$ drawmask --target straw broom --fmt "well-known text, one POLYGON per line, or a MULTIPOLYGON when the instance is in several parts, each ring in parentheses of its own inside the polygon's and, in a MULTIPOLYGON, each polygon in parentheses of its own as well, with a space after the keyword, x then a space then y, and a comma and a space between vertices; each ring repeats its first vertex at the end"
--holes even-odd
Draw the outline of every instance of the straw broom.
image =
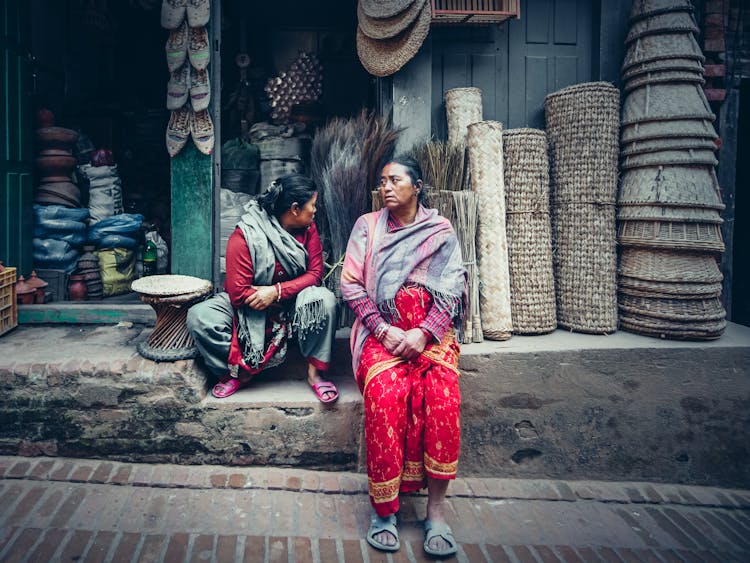
POLYGON ((450 192, 453 202, 454 215, 452 219, 458 238, 465 267, 468 274, 468 304, 464 316, 462 342, 483 342, 483 334, 481 324, 478 269, 476 255, 476 238, 478 218, 478 210, 476 196, 474 192, 467 190, 450 192))

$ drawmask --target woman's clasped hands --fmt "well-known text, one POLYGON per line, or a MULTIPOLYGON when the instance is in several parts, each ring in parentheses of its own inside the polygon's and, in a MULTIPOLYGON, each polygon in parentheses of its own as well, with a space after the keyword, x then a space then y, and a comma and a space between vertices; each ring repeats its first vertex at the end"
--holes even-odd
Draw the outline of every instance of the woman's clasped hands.
POLYGON ((249 307, 255 310, 264 310, 278 300, 279 295, 277 286, 273 285, 274 286, 251 286, 256 291, 246 298, 245 304, 249 307))
POLYGON ((419 356, 425 348, 428 342, 425 332, 419 328, 414 328, 406 331, 391 324, 382 339, 382 343, 385 348, 391 355, 411 360, 419 356))

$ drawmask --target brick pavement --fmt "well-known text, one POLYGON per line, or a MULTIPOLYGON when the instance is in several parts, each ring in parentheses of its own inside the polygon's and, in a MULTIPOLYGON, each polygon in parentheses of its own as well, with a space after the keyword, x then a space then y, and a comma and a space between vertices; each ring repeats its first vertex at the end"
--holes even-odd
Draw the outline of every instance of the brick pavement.
MULTIPOLYGON (((388 556, 372 550, 362 538, 368 523, 367 481, 365 475, 264 467, 151 465, 80 459, 0 457, 0 561, 129 561, 372 562, 427 562, 421 548, 425 495, 404 496, 400 518, 402 551, 388 556)), ((738 562, 750 560, 750 491, 665 484, 475 478, 454 481, 449 490, 448 516, 460 545, 457 561, 532 563, 571 562, 738 562)))

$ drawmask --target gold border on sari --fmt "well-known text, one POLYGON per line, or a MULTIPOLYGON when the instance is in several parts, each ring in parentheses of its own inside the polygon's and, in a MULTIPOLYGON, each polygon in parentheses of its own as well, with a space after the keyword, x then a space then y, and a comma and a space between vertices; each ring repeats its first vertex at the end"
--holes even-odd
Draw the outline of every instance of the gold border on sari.
POLYGON ((406 461, 403 468, 402 476, 404 481, 413 482, 423 482, 425 475, 424 470, 424 466, 422 462, 406 461))
POLYGON ((405 360, 399 357, 395 357, 373 364, 368 370, 366 374, 363 389, 363 395, 365 394, 369 383, 373 378, 382 372, 404 362, 405 360))
POLYGON ((458 462, 457 458, 455 461, 447 463, 440 462, 431 457, 426 453, 424 453, 424 468, 431 474, 449 477, 455 476, 457 472, 458 462))
POLYGON ((392 479, 384 482, 375 482, 371 479, 368 479, 368 487, 370 496, 372 497, 374 502, 381 503, 391 502, 397 498, 399 493, 401 480, 401 475, 400 475, 392 479))

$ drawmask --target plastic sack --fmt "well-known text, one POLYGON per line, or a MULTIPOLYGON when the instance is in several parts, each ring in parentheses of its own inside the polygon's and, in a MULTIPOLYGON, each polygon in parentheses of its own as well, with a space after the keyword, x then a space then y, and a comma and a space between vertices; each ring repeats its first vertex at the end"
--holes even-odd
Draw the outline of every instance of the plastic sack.
POLYGON ((108 249, 120 247, 123 248, 134 249, 138 244, 137 239, 128 236, 116 234, 112 234, 110 235, 105 235, 98 241, 98 247, 102 249, 108 249))
POLYGON ((122 235, 127 236, 131 235, 139 230, 143 221, 143 215, 139 214, 131 214, 121 213, 121 214, 110 216, 99 221, 89 228, 88 240, 93 243, 99 245, 101 241, 105 236, 112 235, 122 235))
POLYGON ((75 269, 80 253, 67 242, 51 239, 45 239, 33 238, 33 257, 36 266, 40 268, 65 270, 68 274, 75 269))
POLYGON ((150 231, 146 233, 145 238, 146 242, 151 241, 157 246, 157 274, 166 274, 168 267, 168 260, 169 250, 166 241, 159 235, 157 231, 150 231))
POLYGON ((103 285, 103 295, 106 297, 130 292, 130 285, 134 278, 135 274, 135 251, 123 248, 115 248, 113 249, 100 250, 96 252, 99 262, 100 271, 103 285))
POLYGON ((76 232, 54 231, 44 231, 39 229, 35 229, 34 236, 40 239, 53 240, 65 242, 74 247, 79 247, 85 244, 87 240, 87 235, 85 230, 76 232))
POLYGON ((41 205, 35 204, 33 207, 34 215, 36 222, 44 222, 54 220, 62 220, 82 222, 89 217, 89 213, 88 209, 82 208, 69 208, 58 205, 41 205))

